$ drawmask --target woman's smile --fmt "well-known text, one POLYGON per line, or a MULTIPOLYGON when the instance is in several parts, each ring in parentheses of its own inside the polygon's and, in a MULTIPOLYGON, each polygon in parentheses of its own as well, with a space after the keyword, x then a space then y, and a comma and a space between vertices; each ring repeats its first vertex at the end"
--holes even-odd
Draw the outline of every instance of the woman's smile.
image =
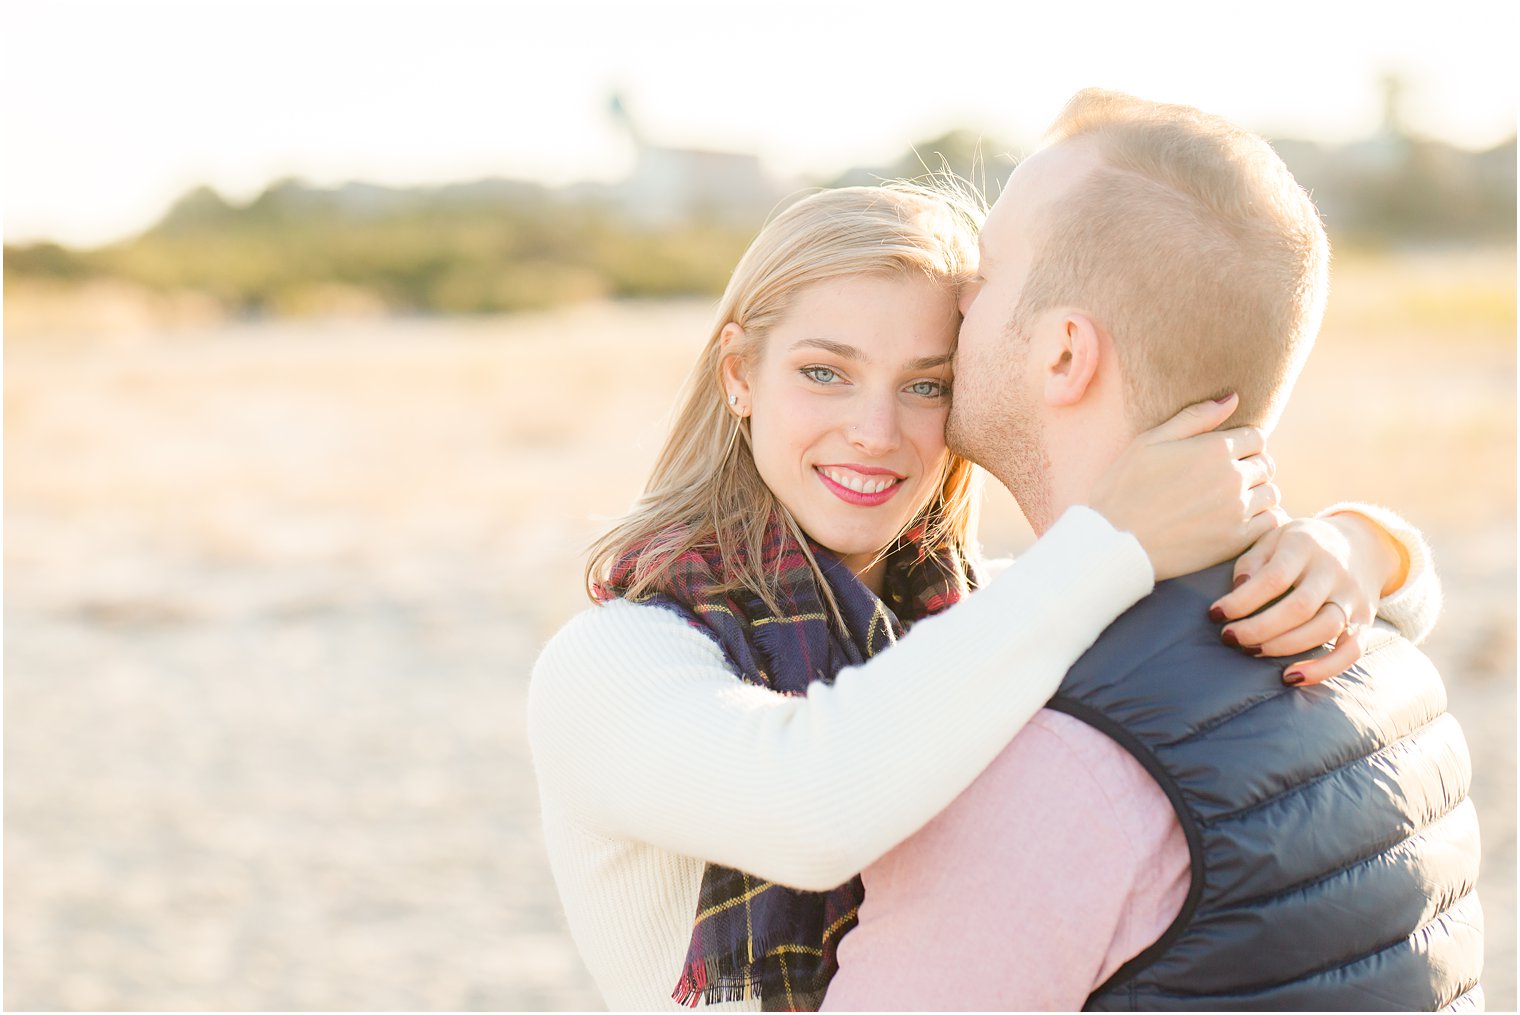
POLYGON ((824 486, 846 503, 863 507, 875 507, 886 503, 900 490, 906 478, 885 469, 856 465, 815 466, 815 470, 824 486))

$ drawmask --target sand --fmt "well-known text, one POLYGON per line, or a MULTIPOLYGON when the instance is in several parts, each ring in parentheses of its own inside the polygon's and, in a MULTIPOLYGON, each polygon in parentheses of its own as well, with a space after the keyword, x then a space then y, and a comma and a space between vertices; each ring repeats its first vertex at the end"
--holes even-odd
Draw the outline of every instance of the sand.
MULTIPOLYGON (((579 605, 579 554, 586 541, 635 494, 662 433, 667 407, 708 322, 704 304, 599 306, 511 319, 133 326, 100 338, 6 333, 5 1005, 23 1009, 578 1009, 600 1005, 565 930, 543 853, 522 717, 528 669, 540 644, 579 605)), ((1472 274, 1402 261, 1351 278, 1273 446, 1290 508, 1304 513, 1343 497, 1390 503, 1426 529, 1446 585, 1447 611, 1427 650, 1443 670, 1473 751, 1484 842, 1490 1008, 1515 1008, 1515 481, 1513 289, 1505 321, 1470 320, 1437 333, 1380 309, 1390 272, 1472 274)), ((992 497, 983 533, 992 552, 1017 551, 1029 534, 1005 497, 992 497)))

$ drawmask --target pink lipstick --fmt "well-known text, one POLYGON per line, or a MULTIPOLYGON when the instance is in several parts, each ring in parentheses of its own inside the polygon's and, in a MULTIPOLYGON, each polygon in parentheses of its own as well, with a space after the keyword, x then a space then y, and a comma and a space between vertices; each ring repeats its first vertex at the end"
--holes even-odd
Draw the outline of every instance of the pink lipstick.
POLYGON ((873 507, 884 504, 896 494, 903 484, 904 479, 890 470, 868 467, 846 466, 816 466, 815 471, 821 482, 828 490, 845 502, 854 506, 873 507), (832 478, 825 469, 842 475, 851 474, 863 481, 863 485, 875 486, 886 480, 885 488, 877 490, 855 490, 832 478))

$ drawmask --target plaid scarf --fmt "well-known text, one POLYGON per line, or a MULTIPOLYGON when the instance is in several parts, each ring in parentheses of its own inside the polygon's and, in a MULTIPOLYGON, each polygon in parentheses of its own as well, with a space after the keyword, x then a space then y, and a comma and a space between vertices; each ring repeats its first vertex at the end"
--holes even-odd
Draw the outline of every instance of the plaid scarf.
MULTIPOLYGON (((922 550, 923 525, 907 533, 887 556, 883 603, 835 556, 809 540, 809 547, 833 594, 847 629, 840 632, 801 548, 778 520, 773 518, 764 542, 764 573, 778 576, 778 614, 747 590, 719 592, 729 572, 715 545, 693 548, 677 558, 658 591, 639 598, 674 610, 718 642, 741 680, 789 695, 802 695, 814 679, 832 683, 841 668, 859 664, 897 640, 906 624, 949 607, 976 584, 968 564, 950 552, 927 554, 922 550)), ((759 996, 766 1010, 816 1010, 837 967, 837 942, 856 922, 863 891, 859 876, 828 892, 796 891, 730 868, 709 864, 704 872, 691 944, 673 998, 687 1007, 759 996)), ((615 598, 630 585, 641 547, 624 556, 597 592, 600 599, 615 598)))

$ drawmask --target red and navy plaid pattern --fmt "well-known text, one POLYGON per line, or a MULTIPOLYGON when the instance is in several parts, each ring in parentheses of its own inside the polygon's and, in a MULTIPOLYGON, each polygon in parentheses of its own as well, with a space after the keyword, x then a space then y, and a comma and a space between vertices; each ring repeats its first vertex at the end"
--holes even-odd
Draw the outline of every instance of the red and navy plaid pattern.
MULTIPOLYGON (((840 631, 801 548, 777 519, 766 532, 764 572, 776 576, 776 598, 782 609, 774 612, 749 590, 720 591, 731 573, 715 546, 693 548, 674 561, 659 589, 639 598, 675 610, 718 642, 740 679, 784 694, 801 695, 814 679, 831 683, 842 668, 860 663, 897 640, 906 625, 954 604, 974 585, 974 576, 962 558, 949 552, 926 554, 921 550, 922 526, 908 533, 887 558, 883 601, 868 590, 849 569, 815 542, 808 545, 829 585, 847 629, 840 631)), ((687 1006, 760 997, 766 1010, 816 1010, 837 967, 837 942, 855 924, 863 890, 859 876, 826 893, 793 890, 734 869, 708 864, 704 874, 690 949, 672 997, 687 1006)), ((630 586, 640 550, 636 548, 621 559, 597 595, 614 599, 630 586)))

